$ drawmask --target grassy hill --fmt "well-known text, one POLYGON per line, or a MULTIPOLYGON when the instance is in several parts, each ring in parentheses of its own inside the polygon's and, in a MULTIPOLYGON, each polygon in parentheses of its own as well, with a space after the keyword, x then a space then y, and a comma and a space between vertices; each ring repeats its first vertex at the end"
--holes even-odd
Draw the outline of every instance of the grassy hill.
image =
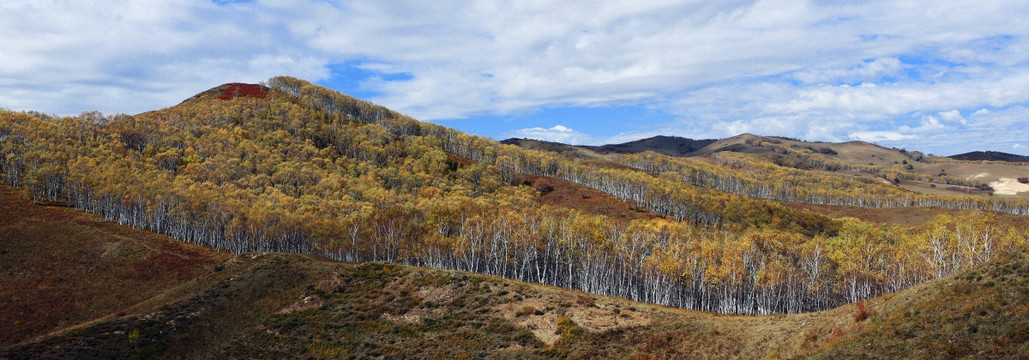
POLYGON ((199 276, 210 273, 231 256, 226 253, 182 243, 165 236, 119 226, 93 216, 62 207, 33 205, 19 193, 7 187, 0 187, 0 268, 3 272, 0 284, 0 325, 0 347, 60 330, 89 323, 96 320, 122 315, 139 304, 199 276))
MULTIPOLYGON (((95 284, 121 296, 132 294, 136 300, 110 304, 103 310, 78 316, 85 322, 68 328, 62 319, 24 315, 43 309, 64 313, 77 310, 31 301, 13 317, 59 331, 29 339, 40 332, 23 330, 0 350, 0 358, 127 358, 131 357, 212 358, 288 357, 293 358, 637 358, 812 358, 1023 357, 1029 355, 1029 323, 1010 320, 1029 318, 1029 261, 1022 251, 966 272, 862 303, 814 313, 760 316, 734 316, 676 309, 470 273, 377 263, 347 264, 305 255, 264 253, 243 254, 229 259, 223 253, 187 246, 59 208, 30 205, 9 191, 2 193, 4 216, 14 213, 57 220, 66 215, 79 219, 65 224, 62 233, 98 231, 97 226, 120 237, 94 236, 99 247, 116 243, 125 248, 147 248, 165 242, 171 246, 155 247, 150 257, 179 256, 185 249, 203 257, 200 265, 161 286, 151 285, 152 278, 125 278, 123 267, 93 265, 86 271, 95 284)), ((15 255, 25 268, 44 268, 53 258, 45 254, 57 249, 84 248, 80 239, 43 232, 26 232, 4 237, 5 260, 15 255)), ((133 269, 148 274, 176 273, 161 262, 144 262, 133 269)), ((106 254, 106 261, 129 264, 139 257, 129 250, 106 254)), ((85 291, 67 283, 54 285, 49 291, 85 291)), ((0 283, 5 290, 18 286, 19 279, 6 276, 0 283)))

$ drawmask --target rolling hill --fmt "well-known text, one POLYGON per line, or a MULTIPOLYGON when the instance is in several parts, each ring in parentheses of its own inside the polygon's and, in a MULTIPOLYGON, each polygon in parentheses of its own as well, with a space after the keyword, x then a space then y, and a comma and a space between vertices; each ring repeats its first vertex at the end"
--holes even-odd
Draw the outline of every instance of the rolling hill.
POLYGON ((596 146, 577 146, 527 139, 508 139, 503 142, 531 149, 561 152, 596 161, 605 159, 604 154, 635 154, 651 152, 678 157, 709 159, 717 154, 726 152, 757 155, 781 166, 807 170, 819 170, 851 176, 866 181, 877 181, 919 194, 953 196, 975 195, 984 197, 995 195, 1029 198, 1029 186, 1015 180, 1029 177, 1029 168, 1024 167, 1025 157, 997 152, 974 152, 946 157, 927 155, 917 151, 884 147, 861 141, 853 141, 841 143, 813 142, 781 137, 742 134, 724 139, 696 140, 678 137, 660 136, 619 144, 596 146))
MULTIPOLYGON (((5 326, 8 341, 0 351, 0 358, 257 357, 457 358, 474 357, 537 358, 764 358, 806 357, 819 358, 1003 357, 1014 358, 1029 355, 1029 330, 1026 323, 1006 319, 1028 318, 1029 264, 1024 253, 1016 253, 978 268, 862 303, 814 313, 759 316, 731 316, 663 307, 471 273, 378 263, 347 264, 301 254, 249 253, 229 258, 223 253, 178 244, 170 239, 112 224, 67 209, 31 205, 7 189, 0 194, 6 214, 17 212, 29 219, 47 219, 63 226, 61 234, 102 232, 119 236, 93 236, 93 247, 147 248, 156 245, 149 257, 179 257, 186 249, 206 260, 203 265, 169 270, 163 262, 148 261, 133 268, 146 274, 177 273, 177 280, 163 286, 146 285, 153 279, 126 278, 123 267, 109 266, 105 263, 130 263, 139 256, 131 251, 116 251, 77 268, 95 280, 89 283, 95 287, 147 289, 132 300, 108 304, 104 311, 83 312, 42 302, 54 293, 32 292, 19 294, 19 310, 4 309, 6 320, 13 314, 44 310, 76 318, 65 324, 52 318, 14 317, 53 326, 41 336, 37 330, 5 326)), ((59 248, 84 248, 77 237, 29 230, 4 236, 5 259, 16 255, 23 267, 37 269, 53 262, 50 253, 59 248)), ((1 283, 7 290, 19 281, 7 276, 1 283)), ((69 288, 65 283, 50 289, 69 288)))
MULTIPOLYGON (((10 228, 2 249, 13 276, 7 317, 15 324, 5 355, 125 357, 148 354, 188 357, 277 357, 298 352, 314 357, 743 357, 815 355, 823 351, 862 351, 845 345, 872 335, 880 315, 913 308, 946 309, 943 303, 891 302, 895 295, 957 281, 989 263, 1016 273, 1029 238, 1029 202, 988 181, 1025 170, 1009 164, 961 162, 857 142, 834 144, 746 134, 718 141, 659 138, 601 151, 525 139, 500 143, 415 119, 298 79, 278 76, 263 84, 224 84, 173 106, 136 115, 87 113, 72 118, 0 109, 0 178, 23 198, 4 200, 10 228), (53 302, 50 293, 59 293, 57 317, 20 318, 22 312, 53 302), (138 293, 119 301, 104 300, 138 281, 138 293), (135 243, 121 226, 144 230, 152 239, 135 243), (100 279, 96 285, 83 286, 83 277, 100 279), (991 166, 985 175, 964 175, 991 166), (590 343, 611 344, 603 352, 590 343), (661 147, 675 156, 647 150, 661 147)), ((953 350, 961 354, 1017 354, 1018 327, 999 327, 987 332, 997 348, 987 348, 985 339, 953 350)), ((1006 313, 1019 314, 1025 309, 1008 308, 1006 289, 993 298, 1006 313)), ((956 303, 983 301, 933 289, 956 303)), ((913 324, 929 318, 909 310, 913 324)))

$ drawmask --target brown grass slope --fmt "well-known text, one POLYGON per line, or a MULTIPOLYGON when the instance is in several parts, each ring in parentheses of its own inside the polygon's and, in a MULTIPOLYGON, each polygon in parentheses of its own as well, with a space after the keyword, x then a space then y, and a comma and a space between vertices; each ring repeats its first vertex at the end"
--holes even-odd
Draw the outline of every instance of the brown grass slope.
POLYGON ((1017 252, 1008 256, 953 277, 944 278, 876 300, 872 315, 867 321, 844 330, 831 347, 814 357, 824 359, 857 358, 865 359, 930 358, 956 358, 1029 359, 1029 256, 1024 252, 1017 252))
POLYGON ((33 205, 13 189, 0 186, 0 300, 0 347, 67 327, 114 315, 182 283, 211 271, 218 264, 229 258, 227 254, 181 243, 167 237, 119 226, 68 208, 33 205))

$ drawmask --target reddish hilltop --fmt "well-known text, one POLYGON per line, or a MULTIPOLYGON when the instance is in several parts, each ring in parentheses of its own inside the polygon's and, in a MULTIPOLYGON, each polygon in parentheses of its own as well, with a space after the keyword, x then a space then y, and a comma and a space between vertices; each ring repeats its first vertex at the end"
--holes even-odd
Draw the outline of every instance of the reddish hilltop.
POLYGON ((219 96, 217 96, 218 99, 227 100, 238 97, 264 98, 268 96, 270 90, 266 87, 258 84, 234 83, 226 84, 219 87, 221 91, 219 96))
POLYGON ((197 94, 183 101, 180 105, 196 101, 202 101, 214 99, 225 100, 231 100, 237 98, 244 98, 267 99, 271 93, 271 89, 261 84, 235 83, 226 83, 197 94))

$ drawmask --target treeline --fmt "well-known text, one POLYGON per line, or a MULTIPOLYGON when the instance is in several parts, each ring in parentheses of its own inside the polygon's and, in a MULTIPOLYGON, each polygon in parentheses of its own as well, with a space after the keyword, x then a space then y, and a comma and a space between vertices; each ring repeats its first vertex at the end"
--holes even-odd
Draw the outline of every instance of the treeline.
POLYGON ((923 229, 883 228, 851 219, 837 220, 763 200, 683 183, 681 176, 578 163, 553 153, 520 149, 430 124, 292 78, 273 78, 268 99, 238 98, 228 101, 200 97, 168 109, 133 116, 87 113, 74 117, 0 111, 0 173, 7 184, 20 187, 37 202, 64 203, 120 223, 239 253, 253 251, 309 252, 347 261, 385 261, 466 270, 686 308, 746 314, 819 310, 909 286, 987 260, 1025 242, 1024 233, 995 225, 989 214, 981 213, 958 219, 941 218, 923 229), (674 221, 660 219, 620 222, 606 217, 540 205, 539 193, 519 183, 522 173, 558 177, 606 192, 674 221))
POLYGON ((651 152, 611 156, 621 163, 631 167, 676 178, 685 183, 753 197, 778 200, 830 205, 842 205, 866 207, 899 207, 926 206, 965 210, 974 209, 1003 212, 1020 215, 1029 215, 1029 203, 1020 199, 1010 199, 918 194, 895 187, 872 182, 862 181, 853 176, 809 171, 780 166, 762 158, 745 154, 726 152, 715 154, 712 161, 668 156, 651 152))
MULTIPOLYGON (((870 164, 857 164, 840 161, 826 155, 835 155, 835 151, 828 147, 817 147, 810 145, 801 145, 785 143, 774 138, 770 140, 748 139, 745 144, 752 147, 770 149, 777 155, 766 161, 775 165, 803 170, 850 171, 859 171, 891 181, 896 179, 918 181, 940 184, 970 187, 979 187, 984 184, 976 180, 949 176, 943 173, 937 174, 922 174, 911 171, 915 165, 904 162, 886 166, 870 164)), ((924 155, 918 151, 909 152, 903 149, 893 149, 907 156, 912 162, 935 163, 950 159, 924 155)), ((785 138, 785 140, 795 141, 799 140, 785 138)))

